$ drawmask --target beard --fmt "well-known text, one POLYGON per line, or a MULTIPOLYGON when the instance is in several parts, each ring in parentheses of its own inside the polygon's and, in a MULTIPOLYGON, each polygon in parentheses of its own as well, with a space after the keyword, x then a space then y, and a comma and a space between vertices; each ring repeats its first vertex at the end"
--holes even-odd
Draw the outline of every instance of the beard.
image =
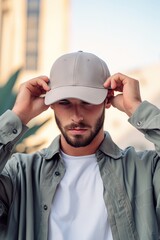
POLYGON ((97 135, 102 128, 104 123, 105 108, 104 108, 102 113, 98 119, 97 119, 94 127, 93 130, 91 130, 89 135, 85 137, 81 135, 78 134, 71 138, 67 133, 67 130, 72 129, 78 128, 82 129, 89 128, 87 129, 92 129, 91 126, 82 121, 78 123, 73 123, 64 127, 63 128, 60 120, 55 114, 55 119, 58 127, 63 136, 67 143, 73 147, 77 148, 81 147, 85 147, 91 143, 97 135))

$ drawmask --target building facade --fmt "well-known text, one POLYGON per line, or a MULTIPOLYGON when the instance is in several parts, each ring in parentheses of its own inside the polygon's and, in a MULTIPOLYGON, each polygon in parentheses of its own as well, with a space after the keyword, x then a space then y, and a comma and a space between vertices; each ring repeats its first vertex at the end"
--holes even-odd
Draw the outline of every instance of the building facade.
POLYGON ((12 72, 19 68, 23 67, 23 76, 35 75, 39 73, 48 74, 50 68, 53 62, 57 57, 68 49, 70 17, 70 6, 68 0, 0 0, 0 83, 4 81, 12 72))

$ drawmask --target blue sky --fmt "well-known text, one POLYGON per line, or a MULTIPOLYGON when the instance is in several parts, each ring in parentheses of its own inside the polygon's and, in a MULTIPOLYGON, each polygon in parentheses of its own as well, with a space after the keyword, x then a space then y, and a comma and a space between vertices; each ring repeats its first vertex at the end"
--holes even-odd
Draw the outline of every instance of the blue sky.
POLYGON ((81 50, 91 52, 96 54, 107 62, 112 73, 124 70, 129 70, 150 64, 160 62, 160 0, 87 0, 71 0, 71 23, 70 46, 70 51, 74 51, 81 50))

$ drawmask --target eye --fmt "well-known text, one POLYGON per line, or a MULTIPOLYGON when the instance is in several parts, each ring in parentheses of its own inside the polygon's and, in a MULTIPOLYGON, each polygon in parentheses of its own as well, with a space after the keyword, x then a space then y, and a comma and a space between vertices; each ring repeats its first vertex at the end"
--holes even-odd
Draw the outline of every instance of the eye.
POLYGON ((68 100, 64 99, 65 100, 60 100, 58 103, 61 105, 69 105, 70 103, 68 100))
POLYGON ((91 106, 93 105, 87 102, 83 101, 82 100, 82 104, 86 106, 91 106))

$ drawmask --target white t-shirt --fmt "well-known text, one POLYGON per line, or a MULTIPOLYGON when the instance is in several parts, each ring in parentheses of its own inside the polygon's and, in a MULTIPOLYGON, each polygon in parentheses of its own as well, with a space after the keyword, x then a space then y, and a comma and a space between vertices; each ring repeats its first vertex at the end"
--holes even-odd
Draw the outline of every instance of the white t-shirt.
POLYGON ((49 236, 48 240, 113 240, 112 236, 111 231, 108 220, 107 213, 103 197, 103 187, 102 180, 100 175, 99 168, 95 155, 81 156, 76 157, 67 155, 62 152, 62 157, 64 160, 66 168, 66 172, 62 180, 59 185, 57 190, 52 204, 51 211, 49 219, 49 236))

